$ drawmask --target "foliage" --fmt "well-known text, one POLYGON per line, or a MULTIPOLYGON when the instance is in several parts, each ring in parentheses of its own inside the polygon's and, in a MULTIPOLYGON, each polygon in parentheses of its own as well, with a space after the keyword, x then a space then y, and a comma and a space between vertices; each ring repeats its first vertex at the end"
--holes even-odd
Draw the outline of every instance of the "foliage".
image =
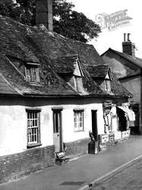
MULTIPOLYGON (((101 31, 99 25, 98 25, 93 21, 89 19, 82 13, 80 13, 74 10, 74 6, 72 3, 68 2, 65 0, 53 0, 53 16, 54 31, 66 37, 70 38, 84 42, 86 42, 98 36, 98 35, 101 31)), ((24 24, 31 25, 36 25, 35 21, 36 7, 35 2, 36 4, 36 0, 18 0, 15 2, 12 0, 0 0, 0 14, 11 17, 14 19, 19 21, 24 24)))

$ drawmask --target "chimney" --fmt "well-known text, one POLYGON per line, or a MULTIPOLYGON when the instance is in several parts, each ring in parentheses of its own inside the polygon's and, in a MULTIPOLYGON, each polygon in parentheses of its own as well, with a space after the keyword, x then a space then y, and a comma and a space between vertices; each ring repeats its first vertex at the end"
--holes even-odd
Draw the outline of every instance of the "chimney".
POLYGON ((124 41, 122 43, 122 47, 123 53, 133 56, 135 56, 135 47, 134 42, 133 44, 130 40, 130 33, 126 33, 128 34, 124 33, 124 41))
POLYGON ((53 31, 53 17, 52 6, 53 2, 52 1, 54 0, 36 0, 36 25, 38 25, 42 24, 46 26, 46 27, 49 31, 53 31))

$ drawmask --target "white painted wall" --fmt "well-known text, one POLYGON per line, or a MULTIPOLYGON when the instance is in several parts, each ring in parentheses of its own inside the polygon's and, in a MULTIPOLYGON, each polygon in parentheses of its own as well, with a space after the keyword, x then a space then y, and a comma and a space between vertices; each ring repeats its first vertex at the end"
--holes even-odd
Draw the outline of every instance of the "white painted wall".
POLYGON ((26 138, 27 134, 26 127, 26 113, 24 107, 20 106, 0 106, 0 155, 4 155, 9 154, 20 152, 26 149, 27 142, 26 138))
POLYGON ((98 128, 98 132, 99 134, 103 134, 104 132, 104 126, 103 115, 102 104, 88 104, 84 105, 69 105, 64 107, 63 112, 62 118, 63 120, 63 141, 67 143, 68 142, 72 142, 77 140, 80 139, 88 138, 89 136, 89 131, 92 130, 92 125, 91 110, 97 110, 97 116, 98 120, 97 122, 98 128), (78 132, 74 131, 74 114, 73 109, 84 109, 84 131, 82 131, 78 132))
MULTIPOLYGON (((76 104, 52 106, 50 105, 36 107, 41 109, 41 139, 42 147, 46 146, 53 145, 53 117, 52 108, 56 107, 57 108, 58 106, 63 108, 62 113, 62 122, 63 138, 63 142, 72 142, 81 139, 88 138, 89 136, 89 132, 92 128, 91 110, 97 110, 98 122, 97 120, 98 126, 98 131, 99 135, 104 133, 104 128, 103 113, 102 104, 100 103, 90 103, 83 105, 74 105, 76 104), (84 109, 84 131, 80 132, 75 132, 74 129, 74 114, 73 109, 84 109)), ((0 156, 17 153, 21 152, 27 149, 27 117, 26 108, 31 108, 29 107, 13 105, 11 106, 0 106, 0 156)))

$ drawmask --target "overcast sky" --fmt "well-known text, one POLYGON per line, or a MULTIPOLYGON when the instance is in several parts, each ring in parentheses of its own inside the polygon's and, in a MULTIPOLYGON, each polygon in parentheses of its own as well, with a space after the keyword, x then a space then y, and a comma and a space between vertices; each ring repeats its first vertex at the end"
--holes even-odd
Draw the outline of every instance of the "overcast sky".
POLYGON ((104 13, 108 15, 109 15, 118 11, 125 10, 127 9, 127 15, 132 18, 132 19, 129 24, 122 25, 118 27, 111 31, 107 29, 108 28, 102 30, 102 32, 97 39, 92 40, 90 43, 93 44, 100 54, 107 50, 110 47, 119 51, 122 51, 122 47, 123 35, 125 33, 131 33, 130 40, 135 43, 137 49, 136 52, 136 56, 141 57, 142 59, 142 11, 142 7, 139 0, 110 0, 69 0, 67 1, 71 2, 75 5, 75 9, 80 12, 83 12, 86 16, 95 21, 96 16, 99 14, 104 13))

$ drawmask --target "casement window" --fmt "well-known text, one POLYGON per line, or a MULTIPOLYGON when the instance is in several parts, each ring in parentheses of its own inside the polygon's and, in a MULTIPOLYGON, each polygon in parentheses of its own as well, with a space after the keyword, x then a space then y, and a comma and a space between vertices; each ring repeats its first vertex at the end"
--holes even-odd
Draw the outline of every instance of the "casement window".
POLYGON ((84 129, 84 110, 74 110, 74 131, 83 131, 84 129))
POLYGON ((28 110, 30 109, 26 110, 27 114, 27 143, 28 147, 36 146, 40 145, 40 110, 28 110))
POLYGON ((39 71, 39 65, 35 64, 27 64, 25 69, 26 79, 28 82, 32 82, 32 83, 36 82, 40 82, 39 71))
POLYGON ((74 84, 76 90, 79 91, 81 90, 79 89, 83 86, 82 81, 82 77, 78 76, 74 76, 74 82, 75 86, 74 84))
POLYGON ((105 89, 107 92, 111 92, 111 84, 110 79, 105 79, 104 83, 105 89))

